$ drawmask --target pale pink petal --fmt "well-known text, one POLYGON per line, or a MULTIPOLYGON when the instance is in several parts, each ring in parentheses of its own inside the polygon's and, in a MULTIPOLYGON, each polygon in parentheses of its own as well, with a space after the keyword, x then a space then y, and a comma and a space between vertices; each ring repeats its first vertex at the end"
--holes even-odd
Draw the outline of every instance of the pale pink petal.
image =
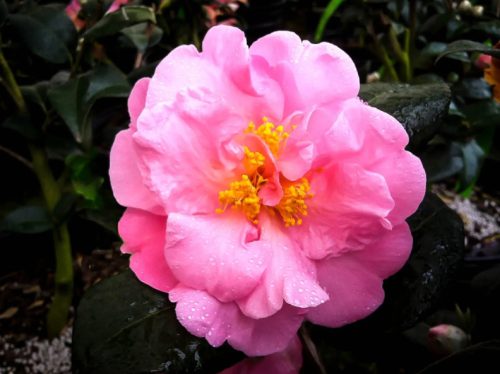
POLYGON ((128 108, 131 122, 130 127, 134 129, 136 128, 136 123, 137 119, 144 108, 145 107, 146 97, 149 85, 150 78, 142 78, 136 82, 132 90, 128 99, 128 108))
POLYGON ((354 63, 347 54, 337 47, 328 43, 312 44, 306 41, 299 44, 300 40, 295 34, 288 32, 276 32, 263 37, 254 43, 250 48, 251 55, 265 60, 269 66, 268 74, 280 84, 287 101, 285 115, 295 110, 309 106, 313 106, 337 100, 344 100, 356 97, 359 90, 359 78, 354 63))
POLYGON ((412 248, 413 240, 411 232, 407 223, 403 222, 391 230, 385 232, 381 237, 361 251, 351 253, 352 258, 356 260, 366 268, 371 270, 381 278, 385 279, 392 275, 401 269, 408 259, 412 248))
POLYGON ((118 226, 118 230, 123 242, 121 250, 132 255, 130 259, 130 267, 141 281, 156 289, 164 292, 168 292, 178 283, 167 264, 164 255, 166 217, 152 214, 142 210, 128 208, 120 220, 118 226))
POLYGON ((426 188, 426 178, 425 171, 419 158, 407 151, 401 150, 392 157, 388 157, 375 164, 370 166, 371 170, 384 176, 392 197, 395 203, 394 209, 390 213, 387 218, 395 225, 399 224, 416 211, 425 194, 426 188))
POLYGON ((205 290, 222 302, 232 301, 246 296, 257 286, 266 267, 270 253, 270 249, 266 243, 258 240, 259 233, 257 228, 247 220, 244 215, 230 212, 222 215, 191 216, 175 213, 169 214, 167 229, 167 241, 165 249, 165 256, 169 265, 177 279, 185 286, 196 289, 205 290))
POLYGON ((314 307, 326 301, 328 296, 316 281, 315 267, 312 262, 303 257, 293 241, 279 227, 275 221, 261 216, 262 227, 261 231, 260 242, 265 243, 268 248, 270 258, 262 279, 255 289, 247 298, 238 300, 238 305, 244 314, 252 318, 262 318, 267 317, 275 313, 283 307, 283 301, 299 308, 307 308, 314 307))
POLYGON ((218 374, 298 374, 302 366, 302 345, 298 336, 294 337, 285 350, 263 357, 253 358, 247 358, 235 365, 222 371, 218 374))
POLYGON ((315 308, 309 310, 306 318, 313 323, 329 327, 339 327, 366 317, 374 311, 382 304, 384 297, 384 292, 382 286, 382 279, 370 269, 366 268, 349 255, 346 255, 317 262, 317 274, 319 282, 323 286, 330 297, 329 301, 315 308))
POLYGON ((117 134, 110 153, 110 168, 109 172, 112 190, 117 201, 123 206, 147 210, 156 213, 161 213, 165 211, 161 206, 158 197, 150 190, 146 186, 140 169, 136 146, 132 138, 132 130, 124 130, 117 134))
POLYGON ((382 175, 366 170, 355 164, 344 163, 324 168, 310 176, 311 192, 315 195, 308 201, 309 211, 301 226, 290 227, 288 232, 308 257, 314 259, 321 259, 329 255, 337 256, 350 251, 363 249, 391 226, 386 217, 394 207, 394 202, 391 196, 385 180, 382 175))
POLYGON ((205 337, 210 344, 216 347, 221 346, 226 339, 233 348, 243 351, 247 356, 259 356, 266 355, 281 351, 286 348, 290 341, 295 335, 303 320, 303 312, 291 307, 285 307, 271 317, 257 320, 246 317, 239 310, 235 303, 222 303, 208 293, 183 287, 179 287, 172 290, 169 294, 170 301, 177 303, 176 308, 177 317, 182 325, 192 334, 199 337, 205 337))

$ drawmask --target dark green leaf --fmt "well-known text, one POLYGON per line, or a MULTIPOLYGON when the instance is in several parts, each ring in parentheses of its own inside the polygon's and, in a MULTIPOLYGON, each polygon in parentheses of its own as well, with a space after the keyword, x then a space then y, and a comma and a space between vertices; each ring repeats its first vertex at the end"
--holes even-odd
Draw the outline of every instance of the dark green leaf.
POLYGON ((463 171, 461 177, 461 185, 464 189, 471 184, 475 179, 479 172, 484 153, 481 147, 477 143, 474 139, 473 139, 468 142, 462 145, 462 153, 464 166, 463 171))
POLYGON ((70 18, 65 14, 65 7, 61 4, 50 4, 43 6, 35 7, 29 14, 32 18, 37 20, 43 24, 62 40, 66 47, 71 50, 76 46, 77 38, 77 33, 74 25, 70 18))
POLYGON ((87 40, 91 40, 115 34, 124 28, 138 23, 147 22, 151 22, 156 23, 156 20, 154 12, 151 8, 143 6, 126 6, 117 11, 107 14, 92 27, 84 33, 83 37, 87 40))
POLYGON ((50 27, 46 25, 40 20, 29 15, 23 14, 10 14, 9 19, 10 23, 15 30, 16 34, 32 53, 50 62, 58 64, 62 64, 70 60, 71 55, 60 35, 53 31, 50 27))
POLYGON ((477 100, 490 99, 492 96, 491 88, 486 81, 481 78, 465 78, 453 86, 453 93, 462 97, 477 100))
POLYGON ((142 23, 125 28, 121 31, 134 45, 140 52, 144 52, 149 47, 153 46, 158 43, 161 39, 163 33, 162 29, 154 25, 150 25, 149 23, 142 23))
POLYGON ((490 340, 492 341, 483 342, 469 347, 432 364, 418 373, 421 374, 431 374, 454 373, 478 373, 491 374, 500 372, 500 362, 498 358, 500 354, 500 340, 490 340))
POLYGON ((29 115, 30 114, 15 114, 7 119, 0 125, 4 128, 7 128, 19 134, 25 138, 29 140, 34 141, 38 140, 41 136, 41 128, 33 123, 29 115))
POLYGON ((44 232, 50 230, 52 227, 52 223, 49 214, 43 207, 37 206, 25 206, 15 210, 6 215, 0 225, 0 229, 3 231, 31 234, 44 232))
POLYGON ((65 222, 69 217, 77 200, 77 196, 73 194, 67 194, 62 195, 55 207, 52 214, 54 219, 55 223, 58 224, 65 222))
POLYGON ((86 75, 89 81, 89 85, 84 98, 88 110, 99 98, 110 97, 127 97, 130 92, 130 86, 125 75, 122 72, 112 65, 107 64, 98 66, 86 75))
POLYGON ((442 118, 447 112, 450 101, 450 92, 448 86, 442 83, 415 85, 382 83, 373 83, 361 85, 360 97, 371 105, 376 107, 392 115, 402 123, 410 137, 410 149, 415 149, 422 145, 434 135, 438 129, 442 118))
POLYGON ((121 274, 103 281, 90 289, 84 296, 77 310, 73 339, 73 356, 74 368, 78 373, 109 374, 117 374, 157 372, 180 373, 216 373, 238 361, 243 356, 226 345, 215 350, 203 339, 192 336, 178 322, 175 313, 175 305, 169 302, 166 294, 156 291, 141 283, 129 270, 121 274))
POLYGON ((463 170, 464 165, 460 143, 452 142, 451 143, 434 145, 425 150, 421 157, 422 162, 425 168, 428 182, 435 182, 443 180, 456 174, 463 170))
POLYGON ((104 181, 104 178, 94 175, 91 168, 94 157, 92 154, 90 155, 73 154, 67 157, 66 161, 75 193, 83 197, 84 199, 93 204, 97 204, 97 200, 99 196, 99 190, 104 181))
POLYGON ((26 102, 37 106, 43 110, 43 112, 47 112, 46 102, 47 98, 47 90, 49 85, 47 81, 43 81, 29 86, 21 86, 20 88, 23 96, 26 102))
POLYGON ((459 52, 476 52, 486 54, 495 57, 500 58, 500 50, 474 41, 466 40, 459 40, 449 44, 444 51, 440 53, 436 60, 437 61, 447 55, 459 52))
POLYGON ((77 142, 82 142, 82 137, 81 128, 85 113, 84 100, 83 100, 89 84, 88 80, 85 76, 81 76, 68 81, 62 85, 49 89, 48 93, 49 99, 53 107, 62 118, 75 138, 77 142))

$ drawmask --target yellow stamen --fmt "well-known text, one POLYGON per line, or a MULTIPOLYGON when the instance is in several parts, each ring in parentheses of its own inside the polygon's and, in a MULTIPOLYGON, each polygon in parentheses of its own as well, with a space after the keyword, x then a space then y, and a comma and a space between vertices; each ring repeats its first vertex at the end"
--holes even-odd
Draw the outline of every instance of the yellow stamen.
MULTIPOLYGON (((231 182, 228 190, 219 191, 219 202, 224 205, 223 209, 220 208, 215 211, 220 214, 226 210, 227 206, 232 205, 232 209, 241 209, 249 220, 254 223, 258 223, 257 217, 260 212, 261 204, 259 196, 257 195, 259 188, 259 183, 257 187, 253 184, 248 175, 243 174, 240 181, 231 182)), ((260 184, 265 183, 259 180, 260 184)))
POLYGON ((309 181, 305 178, 302 179, 283 188, 284 194, 278 205, 275 208, 280 214, 284 222, 286 227, 300 225, 302 224, 302 217, 308 215, 308 208, 305 200, 313 197, 313 193, 309 193, 310 189, 309 181))
POLYGON ((246 170, 248 174, 252 175, 257 172, 259 168, 263 166, 265 163, 265 157, 259 152, 254 152, 250 151, 248 147, 245 146, 243 147, 245 155, 244 164, 246 170))
POLYGON ((262 117, 262 124, 257 127, 251 121, 245 132, 255 134, 261 138, 268 146, 272 153, 276 156, 278 156, 281 147, 284 145, 285 141, 290 135, 289 133, 285 131, 282 125, 277 126, 273 123, 269 121, 267 117, 262 117))

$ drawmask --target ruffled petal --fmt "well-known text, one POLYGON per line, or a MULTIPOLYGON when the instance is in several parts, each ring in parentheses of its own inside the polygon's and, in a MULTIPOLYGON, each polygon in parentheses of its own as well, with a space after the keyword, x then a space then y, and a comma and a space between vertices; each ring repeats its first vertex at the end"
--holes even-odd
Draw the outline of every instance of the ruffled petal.
POLYGON ((137 119, 144 108, 150 80, 150 78, 142 78, 136 82, 129 96, 128 101, 128 106, 129 114, 131 122, 130 127, 134 129, 136 128, 136 123, 137 119))
POLYGON ((219 300, 225 302, 245 297, 257 286, 266 267, 270 251, 265 242, 258 241, 258 229, 248 221, 244 215, 228 212, 223 215, 191 216, 175 213, 169 214, 167 229, 167 239, 165 254, 168 263, 174 274, 183 285, 194 289, 205 290, 219 300))
POLYGON ((110 168, 109 172, 112 190, 115 197, 119 204, 123 206, 141 209, 160 214, 164 211, 156 194, 146 187, 140 168, 136 146, 132 137, 132 129, 120 131, 116 137, 110 152, 110 168))
POLYGON ((304 218, 302 226, 289 227, 288 232, 308 257, 316 260, 321 259, 329 255, 337 256, 350 251, 360 250, 373 241, 386 230, 392 227, 386 218, 395 205, 383 176, 364 169, 356 164, 345 163, 331 166, 310 176, 311 190, 315 196, 308 202, 309 207, 308 216, 304 218))
POLYGON ((248 297, 237 301, 240 308, 245 315, 252 318, 264 318, 273 315, 283 307, 283 301, 298 308, 307 308, 314 307, 326 301, 328 296, 316 281, 315 269, 313 263, 303 257, 295 244, 286 234, 282 232, 277 223, 265 217, 261 217, 262 227, 260 242, 265 243, 268 248, 270 259, 261 281, 248 297))
POLYGON ((356 260, 366 268, 371 270, 381 278, 385 279, 392 275, 401 269, 408 259, 412 248, 413 240, 411 232, 407 223, 403 222, 391 230, 386 232, 375 242, 371 244, 361 251, 351 253, 352 258, 356 260))
POLYGON ((381 278, 349 255, 346 255, 317 262, 317 274, 319 282, 330 296, 330 300, 315 308, 309 310, 306 318, 313 323, 329 327, 339 327, 366 317, 374 311, 382 304, 384 297, 381 278))
POLYGON ((258 356, 267 355, 284 350, 288 345, 295 335, 303 320, 303 314, 300 310, 287 306, 271 317, 257 320, 246 317, 241 313, 235 303, 222 303, 208 293, 183 287, 177 287, 169 293, 170 301, 177 303, 176 308, 177 317, 182 325, 192 334, 199 337, 205 337, 209 343, 215 347, 221 346, 226 339, 233 348, 243 351, 247 356, 258 356))
POLYGON ((164 292, 168 292, 178 283, 167 264, 164 255, 166 217, 152 214, 148 212, 132 208, 128 208, 120 220, 118 226, 119 233, 124 243, 121 248, 122 252, 131 254, 130 263, 130 267, 141 281, 156 289, 164 292))

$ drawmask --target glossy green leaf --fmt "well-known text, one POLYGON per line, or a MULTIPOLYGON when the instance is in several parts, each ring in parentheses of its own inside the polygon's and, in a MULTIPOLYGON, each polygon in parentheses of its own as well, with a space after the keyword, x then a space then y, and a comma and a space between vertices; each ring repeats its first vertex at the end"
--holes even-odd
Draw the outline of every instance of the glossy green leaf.
POLYGON ((6 215, 0 224, 0 230, 5 231, 27 234, 41 233, 50 230, 52 227, 52 222, 46 209, 40 206, 25 206, 15 210, 6 215))
POLYGON ((476 52, 486 54, 495 57, 500 58, 500 50, 486 45, 478 42, 467 40, 459 40, 448 44, 445 50, 440 53, 436 59, 437 61, 446 56, 454 53, 461 52, 476 52))
POLYGON ((63 36, 59 32, 55 31, 50 24, 45 24, 46 19, 42 18, 36 18, 36 14, 32 15, 28 14, 22 14, 18 13, 9 15, 9 21, 15 31, 17 36, 26 46, 32 53, 52 63, 61 64, 68 62, 71 58, 71 54, 68 49, 63 36))
POLYGON ((31 141, 37 141, 41 136, 41 130, 39 126, 35 125, 28 114, 15 114, 6 119, 1 125, 1 127, 6 128, 13 131, 17 133, 23 137, 31 141))
POLYGON ((85 294, 78 307, 73 336, 73 356, 74 370, 80 373, 109 374, 146 373, 150 372, 167 373, 216 373, 240 360, 243 356, 226 345, 216 349, 210 346, 205 340, 192 336, 178 322, 175 313, 175 305, 169 302, 166 294, 155 291, 136 279, 132 272, 128 270, 121 274, 103 281, 93 287, 85 294))
POLYGON ((441 120, 448 110, 451 97, 450 91, 447 85, 443 83, 413 85, 403 84, 381 83, 373 83, 361 85, 360 97, 371 105, 380 109, 392 115, 402 123, 410 138, 410 149, 414 149, 425 144, 436 132, 440 126, 441 120))
POLYGON ((477 143, 474 139, 473 139, 462 145, 462 154, 464 165, 463 171, 461 177, 461 185, 464 189, 471 184, 475 179, 479 173, 482 160, 484 157, 484 153, 481 147, 477 143))
POLYGON ((77 32, 73 23, 69 17, 65 14, 65 6, 61 4, 50 4, 42 6, 34 7, 28 14, 33 18, 41 22, 56 35, 65 45, 69 50, 73 50, 77 43, 77 32))
POLYGON ((85 112, 84 96, 90 83, 84 75, 70 80, 62 85, 51 88, 48 92, 48 96, 51 103, 54 108, 64 121, 78 143, 82 141, 82 128, 81 130, 85 112))
POLYGON ((476 102, 463 107, 460 109, 470 125, 477 128, 481 127, 500 126, 500 104, 492 100, 481 100, 483 101, 476 102))
POLYGON ((464 163, 462 155, 462 149, 460 144, 456 142, 451 142, 446 144, 440 144, 429 147, 422 153, 420 157, 425 168, 428 182, 438 182, 457 174, 464 169, 464 163))
POLYGON ((109 97, 127 97, 130 92, 131 87, 130 86, 125 75, 118 69, 112 65, 108 64, 98 65, 98 66, 88 73, 86 75, 89 81, 89 85, 85 94, 84 99, 86 105, 88 109, 100 98, 109 97))
POLYGON ((153 9, 145 6, 125 6, 114 12, 107 14, 92 27, 85 32, 83 36, 86 40, 91 40, 114 34, 129 26, 144 22, 150 22, 157 23, 153 9))
POLYGON ((154 25, 147 23, 142 23, 122 29, 121 32, 123 34, 129 39, 140 52, 145 52, 147 48, 153 46, 158 43, 161 39, 163 32, 160 28, 154 25))
POLYGON ((104 181, 103 177, 96 176, 92 171, 92 164, 94 157, 92 154, 88 155, 78 154, 73 154, 67 157, 66 162, 70 175, 71 180, 75 193, 83 197, 84 199, 93 204, 97 204, 97 200, 99 196, 99 191, 104 181))

